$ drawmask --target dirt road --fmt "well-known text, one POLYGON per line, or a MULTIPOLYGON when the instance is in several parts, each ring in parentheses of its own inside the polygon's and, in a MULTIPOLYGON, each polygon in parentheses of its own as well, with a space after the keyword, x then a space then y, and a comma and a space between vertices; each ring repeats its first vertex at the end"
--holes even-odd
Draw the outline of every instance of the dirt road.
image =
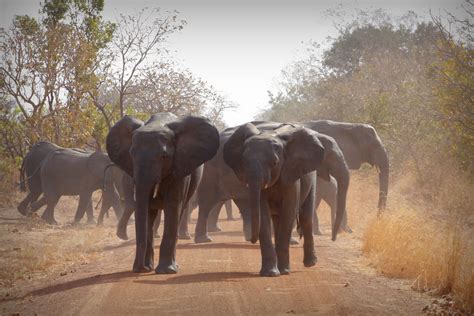
MULTIPOLYGON (((272 278, 263 278, 258 276, 260 265, 259 246, 244 242, 241 232, 241 221, 223 221, 219 222, 224 231, 213 234, 214 242, 209 244, 195 244, 190 241, 180 241, 177 252, 180 271, 175 275, 138 274, 130 273, 134 254, 134 239, 125 242, 119 241, 102 248, 104 255, 98 262, 76 267, 73 273, 32 283, 21 290, 4 298, 0 305, 0 312, 7 314, 15 313, 26 314, 80 314, 84 315, 109 314, 171 314, 216 315, 264 315, 287 314, 336 315, 363 315, 367 314, 382 315, 421 315, 423 307, 430 303, 429 297, 411 290, 407 281, 389 279, 377 275, 360 252, 360 239, 356 234, 340 236, 337 242, 330 242, 328 225, 323 227, 326 234, 316 238, 318 261, 316 267, 306 268, 302 264, 303 254, 301 245, 291 246, 291 275, 272 278)), ((133 232, 133 225, 129 225, 129 233, 133 232)))

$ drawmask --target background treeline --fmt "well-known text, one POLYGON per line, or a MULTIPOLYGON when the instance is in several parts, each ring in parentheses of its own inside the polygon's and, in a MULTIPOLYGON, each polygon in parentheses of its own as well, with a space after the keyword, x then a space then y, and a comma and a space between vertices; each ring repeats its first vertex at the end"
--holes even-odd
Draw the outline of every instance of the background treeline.
POLYGON ((104 21, 101 16, 105 1, 68 0, 58 1, 51 0, 42 2, 38 18, 25 15, 15 16, 9 29, 0 29, 0 50, 1 54, 0 69, 0 176, 4 179, 18 167, 29 146, 40 140, 48 140, 65 147, 85 147, 101 149, 109 127, 124 114, 132 114, 145 117, 150 113, 165 111, 177 114, 194 113, 206 116, 219 126, 223 127, 222 118, 223 110, 233 106, 210 85, 176 63, 164 45, 168 37, 182 29, 187 22, 179 19, 176 12, 162 12, 158 9, 144 9, 133 15, 120 15, 115 22, 104 21))
POLYGON ((399 18, 395 18, 380 10, 369 12, 360 11, 352 22, 347 22, 342 11, 329 12, 335 17, 339 35, 323 45, 311 41, 307 46, 309 56, 292 64, 283 71, 277 90, 269 93, 270 107, 261 114, 261 118, 282 121, 297 121, 319 119, 367 123, 373 125, 381 136, 388 149, 395 174, 406 171, 407 163, 419 178, 418 186, 429 189, 425 193, 429 195, 437 192, 433 189, 447 173, 464 173, 473 180, 474 168, 474 98, 472 19, 474 12, 472 3, 468 1, 464 5, 465 20, 448 14, 444 19, 432 16, 429 21, 424 21, 411 12, 399 18))

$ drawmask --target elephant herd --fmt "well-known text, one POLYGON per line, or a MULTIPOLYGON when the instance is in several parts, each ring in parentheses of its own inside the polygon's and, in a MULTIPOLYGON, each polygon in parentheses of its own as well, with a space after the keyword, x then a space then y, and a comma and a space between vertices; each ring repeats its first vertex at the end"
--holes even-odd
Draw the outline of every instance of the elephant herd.
POLYGON ((86 213, 89 222, 94 222, 91 195, 95 190, 103 190, 102 205, 98 219, 99 225, 109 208, 113 208, 118 219, 117 236, 127 240, 127 227, 131 214, 135 212, 136 253, 133 268, 133 272, 148 272, 154 270, 159 274, 177 273, 176 248, 178 238, 190 239, 187 227, 190 211, 196 206, 200 206, 194 237, 196 243, 211 242, 207 228, 216 228, 217 215, 222 205, 232 200, 239 209, 242 217, 245 239, 253 243, 259 242, 262 256, 260 276, 274 276, 290 273, 289 248, 292 232, 295 227, 303 239, 304 265, 308 267, 315 265, 317 260, 314 245, 314 234, 321 234, 316 210, 323 198, 331 208, 332 241, 340 230, 352 232, 347 223, 346 200, 351 170, 358 170, 365 161, 379 170, 379 211, 385 207, 388 189, 389 163, 386 151, 374 128, 366 124, 344 123, 324 120, 293 123, 256 121, 219 131, 207 119, 192 115, 177 117, 169 113, 157 113, 145 122, 130 116, 125 116, 110 129, 106 139, 107 153, 63 148, 47 142, 39 142, 32 147, 22 163, 21 182, 23 190, 28 185, 29 193, 17 208, 21 213, 34 212, 46 205, 42 218, 51 224, 55 224, 54 209, 61 195, 79 195, 79 201, 74 221, 78 223, 86 213), (164 225, 157 267, 154 258, 154 239, 163 211, 164 225))

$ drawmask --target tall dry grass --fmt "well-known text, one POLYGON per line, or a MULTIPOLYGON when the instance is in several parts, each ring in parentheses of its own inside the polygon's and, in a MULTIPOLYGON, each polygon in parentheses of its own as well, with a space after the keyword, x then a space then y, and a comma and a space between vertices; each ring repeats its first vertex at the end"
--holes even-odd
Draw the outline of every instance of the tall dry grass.
POLYGON ((363 253, 369 257, 375 267, 383 274, 392 277, 413 279, 413 289, 421 291, 430 291, 441 294, 450 292, 454 293, 460 307, 467 309, 474 309, 474 216, 473 212, 474 198, 474 191, 470 180, 460 175, 449 174, 442 177, 437 186, 432 188, 428 194, 425 187, 420 191, 416 177, 411 173, 405 173, 394 182, 390 194, 388 208, 384 214, 378 218, 371 219, 368 223, 363 238, 363 253), (422 196, 430 198, 423 200, 422 196))

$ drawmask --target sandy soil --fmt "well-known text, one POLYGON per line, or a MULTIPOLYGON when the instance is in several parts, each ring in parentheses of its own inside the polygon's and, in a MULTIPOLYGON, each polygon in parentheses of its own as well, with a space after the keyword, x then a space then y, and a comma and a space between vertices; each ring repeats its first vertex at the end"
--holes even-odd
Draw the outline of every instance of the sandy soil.
MULTIPOLYGON (((103 227, 83 225, 74 228, 66 224, 59 227, 53 227, 42 224, 40 220, 23 218, 13 207, 0 208, 0 240, 2 259, 0 267, 2 271, 0 299, 0 314, 81 314, 85 315, 108 314, 270 315, 289 314, 334 315, 418 315, 431 301, 431 297, 410 290, 410 282, 382 277, 371 267, 360 251, 360 232, 340 235, 336 242, 330 241, 328 224, 322 227, 324 235, 316 237, 317 265, 309 269, 303 266, 303 251, 301 245, 291 247, 291 275, 272 278, 263 278, 258 276, 260 265, 260 246, 244 242, 241 230, 241 221, 228 221, 222 218, 220 222, 223 231, 212 234, 215 242, 208 244, 195 244, 191 241, 179 241, 177 255, 180 271, 177 275, 136 274, 130 272, 134 256, 133 223, 128 228, 132 240, 122 241, 114 236, 116 220, 112 214, 103 227), (25 247, 31 247, 39 252, 45 252, 44 257, 55 257, 50 261, 41 261, 41 265, 21 270, 17 265, 25 265, 28 259, 17 255, 25 251, 25 247), (58 250, 57 245, 64 247, 58 250)), ((76 203, 73 198, 58 206, 57 218, 64 223, 72 220, 76 203)), ((194 224, 190 224, 190 231, 194 232, 194 224)), ((158 253, 159 239, 156 245, 158 253)))

